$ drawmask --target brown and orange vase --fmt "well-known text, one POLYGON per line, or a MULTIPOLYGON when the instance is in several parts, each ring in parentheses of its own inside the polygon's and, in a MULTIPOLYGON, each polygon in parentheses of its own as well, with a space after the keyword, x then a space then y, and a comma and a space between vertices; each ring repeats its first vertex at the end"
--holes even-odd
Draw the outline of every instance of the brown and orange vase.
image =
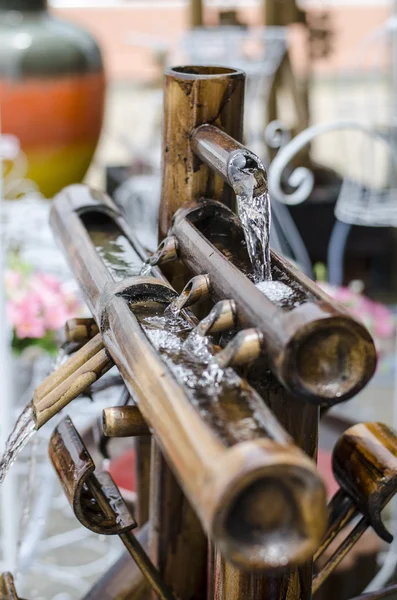
POLYGON ((34 181, 43 195, 50 198, 63 187, 72 183, 82 181, 93 157, 100 134, 104 111, 105 79, 101 53, 97 44, 90 34, 73 24, 54 17, 47 11, 47 0, 0 0, 0 111, 2 132, 15 135, 19 140, 21 147, 27 158, 27 172, 25 177, 34 181))

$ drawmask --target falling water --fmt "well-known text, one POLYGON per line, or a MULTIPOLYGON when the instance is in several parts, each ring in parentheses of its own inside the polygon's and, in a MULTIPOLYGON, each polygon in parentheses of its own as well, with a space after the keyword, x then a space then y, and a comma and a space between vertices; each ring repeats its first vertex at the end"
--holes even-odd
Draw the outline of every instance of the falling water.
POLYGON ((35 432, 35 424, 33 406, 31 401, 25 408, 18 419, 12 432, 7 441, 5 451, 0 463, 0 484, 3 482, 10 468, 18 455, 27 444, 35 432))
POLYGON ((270 232, 271 218, 270 201, 266 183, 264 167, 257 158, 246 157, 239 153, 232 160, 229 167, 229 175, 237 200, 238 215, 243 225, 248 251, 252 265, 255 283, 272 279, 271 270, 270 247, 270 232))
MULTIPOLYGON (((19 454, 28 443, 36 431, 33 403, 29 402, 24 409, 18 419, 13 430, 8 439, 6 445, 5 450, 0 462, 0 484, 3 482, 9 470, 19 454)), ((51 371, 55 371, 62 363, 66 359, 66 354, 63 348, 61 348, 52 366, 51 371)))

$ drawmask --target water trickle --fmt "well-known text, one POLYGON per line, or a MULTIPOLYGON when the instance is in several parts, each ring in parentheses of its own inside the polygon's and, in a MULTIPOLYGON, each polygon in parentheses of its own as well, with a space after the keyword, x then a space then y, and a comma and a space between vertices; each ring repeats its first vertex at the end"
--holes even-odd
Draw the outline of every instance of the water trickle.
POLYGON ((229 167, 229 175, 237 200, 238 215, 243 225, 249 256, 252 264, 255 283, 272 279, 271 270, 270 247, 270 231, 271 219, 270 200, 267 188, 264 167, 257 158, 254 159, 239 152, 231 161, 229 167))
POLYGON ((150 275, 152 267, 154 267, 158 265, 163 255, 162 247, 161 243, 158 249, 157 249, 155 253, 151 256, 143 263, 140 273, 143 276, 150 275))
POLYGON ((186 294, 182 293, 174 299, 170 303, 165 310, 165 314, 175 317, 179 316, 180 313, 184 306, 186 299, 186 294))
POLYGON ((147 276, 151 274, 152 267, 156 265, 155 264, 151 264, 150 261, 150 259, 148 259, 148 260, 144 262, 142 267, 140 271, 140 275, 143 276, 147 276))
POLYGON ((5 451, 0 463, 0 484, 3 482, 10 468, 18 455, 27 444, 36 430, 35 425, 33 406, 31 401, 25 408, 18 419, 12 432, 7 441, 5 451))

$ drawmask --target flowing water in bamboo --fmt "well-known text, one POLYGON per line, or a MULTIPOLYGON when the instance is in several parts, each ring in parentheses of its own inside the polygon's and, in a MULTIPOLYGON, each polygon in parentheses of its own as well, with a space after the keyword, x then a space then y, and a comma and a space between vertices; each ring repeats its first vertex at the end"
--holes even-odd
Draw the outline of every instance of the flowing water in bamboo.
MULTIPOLYGON (((0 484, 3 482, 9 470, 19 454, 28 443, 34 434, 36 430, 34 415, 33 403, 29 402, 24 409, 18 419, 12 432, 8 438, 4 452, 0 462, 0 484)), ((62 363, 65 358, 65 352, 61 348, 54 362, 51 370, 56 370, 62 363)))
MULTIPOLYGON (((270 416, 259 397, 245 391, 241 380, 232 368, 220 368, 210 349, 209 337, 201 335, 187 323, 182 316, 169 314, 162 305, 154 311, 153 307, 139 308, 131 307, 139 320, 148 338, 159 353, 177 380, 184 389, 192 404, 211 427, 215 427, 218 435, 226 445, 265 436, 270 416), (232 417, 229 409, 232 398, 239 398, 233 404, 239 408, 232 417)), ((280 443, 284 435, 280 429, 280 443)))

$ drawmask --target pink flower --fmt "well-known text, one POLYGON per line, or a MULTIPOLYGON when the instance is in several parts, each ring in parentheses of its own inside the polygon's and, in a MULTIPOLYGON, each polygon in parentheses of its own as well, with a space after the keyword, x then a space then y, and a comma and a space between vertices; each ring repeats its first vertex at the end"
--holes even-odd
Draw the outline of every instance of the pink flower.
POLYGON ((49 304, 45 307, 44 312, 44 319, 46 328, 52 330, 56 330, 64 326, 65 323, 69 316, 65 308, 62 304, 57 303, 55 304, 49 304))
POLYGON ((37 320, 27 320, 19 324, 16 328, 16 334, 19 339, 30 338, 40 339, 45 336, 46 330, 43 321, 35 319, 37 320))
POLYGON ((13 303, 8 301, 7 306, 7 315, 16 332, 16 334, 20 339, 25 338, 42 338, 45 334, 45 325, 40 313, 40 307, 36 302, 30 301, 28 297, 24 302, 13 303))

